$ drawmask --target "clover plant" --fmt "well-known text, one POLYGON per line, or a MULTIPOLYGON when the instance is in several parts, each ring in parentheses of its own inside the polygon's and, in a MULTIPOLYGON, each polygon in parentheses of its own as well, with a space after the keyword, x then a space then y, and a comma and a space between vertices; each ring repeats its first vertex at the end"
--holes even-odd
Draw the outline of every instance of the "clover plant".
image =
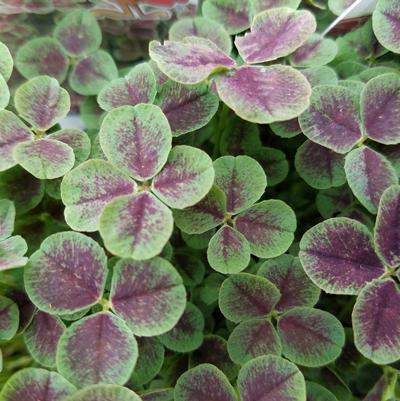
POLYGON ((400 399, 400 182, 400 0, 355 1, 346 0, 206 0, 197 2, 149 0, 104 2, 77 0, 0 0, 0 401, 396 401, 400 399), (332 22, 353 4, 353 12, 331 30, 332 22))

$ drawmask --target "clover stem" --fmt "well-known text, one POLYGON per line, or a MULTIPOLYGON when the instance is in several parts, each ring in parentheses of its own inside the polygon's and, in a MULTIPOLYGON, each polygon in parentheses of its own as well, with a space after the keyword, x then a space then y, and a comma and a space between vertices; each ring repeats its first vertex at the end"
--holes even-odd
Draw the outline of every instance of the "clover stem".
POLYGON ((357 145, 356 143, 357 147, 361 147, 368 138, 367 136, 363 136, 357 143, 357 145))

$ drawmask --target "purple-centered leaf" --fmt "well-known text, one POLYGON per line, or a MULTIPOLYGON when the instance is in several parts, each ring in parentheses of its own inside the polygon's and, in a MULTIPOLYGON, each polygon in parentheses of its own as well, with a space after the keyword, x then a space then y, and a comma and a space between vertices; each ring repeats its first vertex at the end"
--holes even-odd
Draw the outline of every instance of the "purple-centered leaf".
POLYGON ((31 125, 34 129, 43 130, 47 130, 64 118, 70 110, 70 98, 68 93, 65 89, 61 88, 57 80, 46 76, 38 76, 21 85, 16 91, 14 99, 15 107, 20 116, 31 125))
POLYGON ((68 327, 60 338, 57 350, 57 370, 65 377, 77 386, 82 387, 98 383, 125 384, 132 373, 138 357, 138 347, 134 336, 123 320, 108 312, 101 312, 79 320, 68 327))
POLYGON ((78 231, 97 231, 99 226, 99 218, 105 206, 114 198, 123 195, 127 195, 136 192, 137 187, 136 183, 110 163, 102 160, 88 160, 69 172, 65 175, 61 184, 61 197, 63 202, 66 207, 64 212, 66 221, 71 228, 78 231))
POLYGON ((297 11, 284 7, 282 8, 275 8, 264 11, 256 15, 251 24, 251 31, 242 37, 236 37, 235 43, 240 55, 246 63, 250 64, 257 63, 261 63, 277 59, 288 55, 305 43, 310 36, 316 29, 316 21, 313 15, 308 11, 303 10, 297 11))
POLYGON ((243 234, 228 225, 223 225, 214 235, 210 240, 207 251, 207 259, 211 267, 218 272, 225 274, 234 274, 239 273, 247 267, 250 261, 250 246, 243 234))
POLYGON ((208 85, 204 83, 193 86, 183 85, 173 81, 169 80, 160 87, 158 96, 155 103, 160 107, 167 118, 171 128, 173 136, 178 136, 200 129, 208 123, 217 111, 219 103, 218 97, 213 91, 209 90, 208 85))
POLYGON ((221 24, 209 18, 205 18, 200 16, 188 17, 181 18, 174 23, 169 30, 169 39, 173 41, 179 41, 189 36, 195 36, 211 40, 213 42, 223 51, 228 55, 232 49, 232 44, 230 36, 221 24))
POLYGON ((304 378, 300 370, 292 363, 280 357, 272 355, 261 356, 250 361, 244 365, 239 373, 238 380, 238 387, 242 401, 254 401, 258 400, 279 401, 304 401, 306 398, 306 391, 304 378))
POLYGON ((205 80, 212 73, 219 70, 233 68, 235 65, 235 61, 228 56, 215 44, 207 39, 195 37, 188 37, 178 42, 165 40, 162 46, 160 42, 154 41, 150 42, 149 49, 150 58, 155 61, 162 72, 173 80, 183 84, 195 84, 205 80))
POLYGON ((279 65, 266 67, 260 66, 243 66, 223 76, 216 78, 217 90, 222 101, 233 110, 237 115, 245 120, 261 124, 268 124, 277 121, 283 121, 291 119, 301 114, 308 106, 311 93, 311 88, 306 78, 301 73, 290 67, 279 65))
POLYGON ((25 286, 30 299, 42 310, 51 314, 75 313, 97 303, 103 294, 108 270, 106 265, 107 261, 104 251, 94 240, 82 234, 74 232, 60 232, 47 237, 42 243, 40 249, 30 256, 29 266, 25 271, 25 286))
POLYGON ((223 372, 213 365, 209 364, 202 364, 185 372, 178 380, 175 387, 174 396, 175 401, 204 401, 208 400, 217 401, 237 401, 237 397, 234 389, 223 372))
POLYGON ((245 0, 205 0, 202 5, 202 15, 207 18, 215 21, 224 27, 227 32, 232 35, 247 29, 250 25, 250 21, 248 13, 248 2, 245 0))
POLYGON ((172 234, 173 228, 173 219, 171 210, 156 198, 154 195, 147 191, 143 191, 135 195, 128 195, 116 197, 104 208, 100 218, 99 230, 104 242, 106 248, 112 253, 120 257, 128 257, 138 260, 149 259, 160 254, 172 234))
POLYGON ((156 79, 152 69, 148 63, 143 63, 138 65, 137 65, 127 74, 123 78, 119 78, 108 83, 100 92, 97 98, 97 100, 101 108, 108 111, 114 108, 126 105, 130 105, 134 106, 140 103, 152 103, 156 96, 156 79))
POLYGON ((297 150, 295 158, 295 165, 297 173, 312 187, 318 189, 326 189, 343 185, 346 181, 346 175, 344 169, 344 156, 316 143, 309 140, 306 140, 297 150))
POLYGON ((0 199, 0 240, 3 240, 11 236, 14 229, 14 225, 16 212, 14 204, 10 200, 6 199, 0 199))
POLYGON ((106 84, 118 77, 118 71, 115 62, 110 54, 103 50, 99 50, 94 53, 84 58, 80 59, 73 67, 68 80, 69 84, 74 91, 81 95, 88 96, 97 95, 106 84))
POLYGON ((58 131, 52 133, 47 136, 48 139, 56 140, 62 142, 71 147, 74 153, 75 157, 75 165, 80 164, 88 158, 90 153, 91 148, 91 144, 89 136, 83 131, 79 129, 75 128, 65 128, 58 131))
POLYGON ((23 168, 37 178, 42 179, 52 179, 60 177, 66 174, 74 166, 75 160, 73 149, 65 143, 53 139, 44 138, 33 141, 20 142, 13 150, 13 157, 23 168))
POLYGON ((400 264, 400 252, 399 229, 399 221, 398 223, 400 206, 400 186, 396 185, 388 188, 383 194, 380 201, 375 228, 375 243, 376 249, 379 254, 388 265, 393 268, 397 268, 400 264))
POLYGON ((138 359, 136 365, 129 381, 135 388, 152 381, 158 374, 160 371, 164 362, 165 349, 161 342, 156 337, 137 337, 138 347, 138 359))
POLYGON ((14 337, 17 332, 19 325, 19 311, 18 307, 14 301, 4 296, 0 296, 0 340, 5 341, 9 341, 14 337))
POLYGON ((292 65, 299 67, 309 67, 322 66, 329 63, 334 59, 336 55, 338 50, 336 42, 332 39, 326 38, 319 34, 312 34, 307 41, 290 56, 290 61, 292 65))
POLYGON ((209 364, 213 365, 222 371, 230 381, 237 377, 238 370, 238 366, 232 362, 229 356, 227 348, 227 341, 223 338, 217 335, 210 334, 205 336, 202 345, 191 354, 190 366, 195 366, 203 364, 209 364))
POLYGON ((385 271, 384 266, 374 251, 372 237, 367 227, 355 220, 340 217, 330 219, 318 224, 307 231, 300 242, 300 251, 299 256, 304 269, 313 282, 327 293, 350 295, 358 294, 367 283, 381 276, 385 271))
POLYGON ((176 352, 191 352, 198 348, 202 344, 204 337, 203 333, 205 321, 202 312, 193 304, 188 302, 184 312, 173 329, 160 336, 159 339, 166 348, 176 352))
POLYGON ((387 145, 400 143, 400 118, 399 114, 400 106, 400 75, 392 73, 390 74, 384 74, 370 80, 365 86, 361 96, 361 114, 364 130, 364 134, 373 140, 387 145))
POLYGON ((95 385, 88 386, 76 392, 71 396, 62 401, 142 401, 142 399, 134 392, 126 387, 110 384, 97 384, 95 385))
POLYGON ((125 320, 135 335, 148 337, 162 334, 172 329, 183 314, 186 303, 186 293, 181 278, 173 266, 163 258, 154 258, 147 261, 135 261, 128 259, 122 259, 115 265, 112 281, 110 299, 113 310, 116 314, 125 320))
POLYGON ((214 179, 214 170, 212 161, 208 154, 200 149, 184 145, 174 146, 169 155, 167 162, 160 173, 154 179, 151 187, 154 194, 170 207, 178 209, 182 209, 194 205, 207 195, 213 185, 214 179))
POLYGON ((280 200, 266 200, 258 203, 238 215, 234 221, 234 226, 239 232, 243 234, 250 244, 251 253, 257 257, 266 258, 276 257, 284 253, 292 243, 294 239, 294 233, 296 229, 296 217, 293 211, 287 204, 280 200))
POLYGON ((307 306, 312 307, 318 302, 320 291, 318 287, 313 284, 305 273, 298 257, 284 254, 277 258, 266 261, 262 264, 257 274, 269 280, 279 289, 281 296, 279 301, 275 308, 276 310, 281 312, 296 306, 307 306))
POLYGON ((379 0, 373 14, 372 22, 374 34, 382 46, 395 53, 400 53, 400 10, 396 1, 390 0, 379 0))
POLYGON ((371 213, 376 214, 381 196, 386 189, 392 185, 398 184, 398 177, 394 168, 388 160, 381 154, 365 146, 353 150, 346 156, 345 163, 345 170, 348 183, 354 195, 367 210, 371 213))
POLYGON ((218 187, 213 186, 206 196, 193 206, 187 208, 174 210, 174 221, 178 228, 182 230, 184 233, 193 234, 202 234, 222 224, 224 220, 226 212, 226 196, 218 187))
POLYGON ((103 121, 100 131, 100 141, 101 147, 108 160, 117 167, 137 180, 144 181, 151 178, 159 172, 167 160, 172 141, 171 130, 167 119, 159 107, 149 104, 141 104, 134 106, 126 106, 120 107, 109 112, 103 121))
POLYGON ((253 158, 246 156, 223 156, 214 161, 213 165, 215 172, 215 185, 225 193, 227 200, 227 213, 236 214, 246 209, 255 203, 264 193, 267 183, 267 179, 263 169, 259 163, 253 158))
POLYGON ((43 369, 33 368, 26 368, 20 370, 13 374, 5 384, 0 392, 0 400, 5 401, 64 401, 67 397, 75 392, 76 388, 59 374, 55 372, 51 372, 43 369))
POLYGON ((41 365, 52 368, 56 366, 56 353, 59 340, 65 329, 65 325, 59 317, 38 311, 35 315, 30 325, 24 333, 24 339, 27 349, 34 359, 37 362, 41 365))
POLYGON ((396 284, 392 279, 387 279, 383 280, 376 280, 366 286, 361 292, 357 299, 353 312, 352 317, 355 345, 362 355, 370 359, 377 364, 389 364, 400 359, 400 316, 399 312, 400 294, 396 284))
POLYGON ((329 313, 321 310, 307 307, 296 307, 290 309, 280 316, 278 322, 278 330, 282 343, 282 351, 285 356, 293 362, 303 366, 314 367, 326 365, 336 359, 342 351, 345 341, 345 335, 343 327, 339 320, 329 313))
POLYGON ((7 170, 17 164, 13 157, 13 150, 19 143, 30 140, 33 140, 33 134, 25 124, 12 112, 5 110, 1 110, 0 113, 0 171, 7 170))
POLYGON ((31 40, 18 48, 15 60, 16 66, 18 70, 25 78, 30 79, 40 75, 46 75, 55 78, 61 83, 65 80, 68 72, 69 64, 68 59, 58 41, 49 37, 44 37, 31 40))
POLYGON ((274 327, 270 321, 265 319, 250 319, 239 324, 231 333, 228 340, 228 351, 231 359, 237 364, 242 365, 250 360, 262 355, 266 355, 270 354, 277 355, 281 355, 281 341, 274 327))
POLYGON ((101 29, 95 17, 88 11, 76 9, 65 16, 61 21, 57 23, 54 33, 54 36, 61 44, 64 50, 69 56, 76 57, 80 57, 85 56, 94 52, 100 47, 102 39, 101 29))
POLYGON ((358 97, 352 90, 343 87, 327 85, 322 85, 314 88, 310 99, 311 103, 307 110, 299 117, 300 126, 303 132, 310 140, 339 153, 347 153, 360 140, 362 136, 359 125, 358 107, 358 97))
POLYGON ((219 301, 219 307, 223 315, 228 319, 236 323, 250 318, 263 317, 272 312, 280 297, 280 293, 277 287, 268 280, 262 277, 246 273, 232 275, 225 280, 220 288, 219 301))

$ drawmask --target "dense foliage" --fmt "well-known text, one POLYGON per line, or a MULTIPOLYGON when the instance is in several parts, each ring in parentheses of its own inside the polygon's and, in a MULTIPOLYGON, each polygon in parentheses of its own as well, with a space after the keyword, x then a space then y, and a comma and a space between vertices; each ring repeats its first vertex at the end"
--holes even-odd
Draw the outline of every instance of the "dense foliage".
POLYGON ((400 0, 379 0, 372 16, 360 20, 346 33, 324 36, 322 32, 353 0, 205 0, 195 16, 190 6, 171 20, 155 21, 159 17, 143 21, 98 20, 83 1, 47 0, 0 0, 0 117, 0 401, 395 401, 400 399, 400 45, 400 0), (67 127, 65 117, 78 114, 85 129, 67 127))

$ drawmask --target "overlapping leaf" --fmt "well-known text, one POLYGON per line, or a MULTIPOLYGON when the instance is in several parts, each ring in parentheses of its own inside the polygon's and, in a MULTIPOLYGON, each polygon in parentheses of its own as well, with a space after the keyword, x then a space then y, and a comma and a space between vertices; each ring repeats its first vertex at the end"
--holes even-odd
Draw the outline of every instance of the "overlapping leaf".
POLYGON ((71 56, 78 57, 85 56, 94 52, 100 47, 102 37, 100 27, 97 22, 95 17, 89 12, 81 10, 76 10, 69 13, 58 23, 54 32, 54 36, 61 44, 65 52, 71 56))
POLYGON ((209 364, 202 364, 184 373, 179 379, 176 384, 174 395, 175 401, 202 401, 205 399, 211 399, 214 401, 236 401, 237 399, 235 391, 222 371, 213 365, 209 364))
POLYGON ((165 41, 163 45, 156 41, 151 42, 149 46, 149 52, 150 56, 157 64, 161 71, 173 80, 183 84, 195 84, 205 80, 209 75, 217 70, 231 68, 235 66, 235 61, 228 56, 215 44, 207 39, 195 37, 188 37, 179 42, 171 41, 165 41))
POLYGON ((137 343, 132 333, 123 320, 108 312, 101 312, 79 320, 66 329, 59 341, 57 352, 57 368, 59 372, 77 386, 82 387, 99 383, 125 384, 129 378, 137 361, 138 353, 137 343))
POLYGON ((400 264, 400 245, 398 239, 398 212, 400 205, 400 187, 396 185, 388 188, 383 194, 380 201, 375 228, 375 240, 376 250, 386 263, 392 268, 397 268, 400 264))
POLYGON ((327 312, 321 310, 305 307, 295 307, 284 313, 278 320, 278 330, 282 343, 282 351, 285 356, 293 362, 300 365, 313 367, 325 365, 331 362, 337 358, 341 352, 345 342, 345 337, 344 330, 339 320, 327 312))
POLYGON ((156 106, 147 104, 140 104, 135 106, 124 106, 109 112, 103 121, 100 132, 100 141, 102 149, 109 161, 126 173, 136 179, 143 181, 151 178, 159 172, 167 160, 169 152, 171 148, 171 130, 167 119, 160 109, 156 106))
POLYGON ((311 90, 309 83, 301 73, 288 66, 275 65, 270 67, 256 66, 243 66, 223 76, 216 79, 217 89, 219 95, 222 101, 233 110, 237 115, 245 120, 261 124, 268 124, 273 122, 289 120, 299 115, 308 107, 311 90))
POLYGON ((108 111, 114 108, 126 105, 130 105, 134 106, 140 103, 151 103, 154 101, 156 94, 156 79, 153 71, 147 62, 136 66, 127 74, 123 77, 112 81, 101 90, 98 96, 97 100, 101 108, 108 111))
POLYGON ((0 393, 0 399, 3 401, 19 401, 23 400, 28 401, 35 401, 39 400, 44 401, 64 401, 68 396, 73 394, 76 390, 76 388, 59 374, 55 372, 51 372, 43 369, 33 368, 25 368, 12 375, 8 381, 4 385, 0 393))
POLYGON ((362 93, 361 100, 361 116, 365 133, 368 137, 375 141, 388 145, 392 144, 396 144, 400 142, 400 120, 398 111, 400 110, 400 76, 394 74, 384 74, 370 80, 366 85, 362 93))
POLYGON ((135 195, 130 195, 118 196, 105 206, 100 218, 99 230, 107 249, 114 254, 123 258, 131 258, 139 260, 152 258, 160 253, 168 241, 173 231, 173 219, 171 210, 161 202, 152 194, 148 190, 135 195))
POLYGON ((279 200, 266 200, 258 203, 238 215, 234 221, 234 226, 248 241, 250 245, 251 253, 259 257, 266 258, 270 258, 278 256, 284 253, 289 247, 293 241, 296 228, 296 218, 292 209, 285 203, 279 200))
POLYGON ((201 84, 194 86, 189 86, 180 84, 173 81, 167 81, 162 85, 157 98, 156 103, 162 110, 167 118, 174 136, 177 136, 200 129, 208 123, 217 111, 219 103, 219 99, 214 92, 210 91, 207 84, 201 84))
POLYGON ((390 364, 400 358, 399 345, 400 322, 398 309, 400 294, 395 282, 390 279, 376 280, 366 286, 361 292, 355 304, 352 316, 355 344, 358 350, 365 356, 378 364, 390 364))
POLYGON ((274 8, 262 12, 256 15, 251 24, 251 31, 242 37, 236 37, 235 43, 240 55, 246 63, 261 63, 277 59, 288 55, 305 43, 310 36, 316 29, 316 22, 314 17, 310 12, 303 10, 299 11, 295 11, 289 8, 281 7, 283 8, 274 8))
POLYGON ((270 321, 265 319, 250 319, 239 324, 231 333, 228 340, 228 351, 231 358, 237 364, 242 365, 251 360, 259 356, 271 354, 274 355, 281 355, 281 341, 274 327, 270 321))
POLYGON ((24 333, 24 340, 28 350, 34 359, 40 364, 47 367, 55 367, 56 363, 56 354, 58 342, 65 329, 65 325, 59 317, 42 312, 37 312, 34 317, 30 325, 24 333))
POLYGON ((299 258, 286 254, 277 258, 266 261, 262 264, 258 271, 258 275, 264 277, 273 283, 279 290, 281 295, 278 304, 274 307, 278 311, 283 311, 296 306, 307 306, 311 307, 315 305, 319 298, 320 292, 319 288, 310 281, 305 273, 301 264, 299 258))
POLYGON ((360 140, 362 136, 359 125, 357 97, 355 93, 349 89, 337 86, 324 86, 315 87, 311 96, 311 102, 309 108, 300 116, 299 120, 302 131, 310 140, 328 148, 338 153, 346 153, 360 140))
POLYGON ((346 177, 344 169, 344 156, 309 140, 306 140, 298 149, 295 158, 295 166, 298 173, 311 187, 318 189, 326 189, 343 185, 346 181, 346 177))
POLYGON ((115 63, 112 57, 108 53, 103 50, 99 50, 94 53, 84 58, 78 60, 74 66, 69 76, 69 84, 73 90, 79 94, 84 96, 97 95, 105 85, 118 77, 118 71, 115 63))
POLYGON ((389 50, 396 53, 400 53, 400 11, 396 1, 386 0, 379 0, 373 15, 373 27, 374 33, 381 44, 389 50))
POLYGON ((155 258, 148 261, 136 261, 125 259, 119 261, 114 268, 110 299, 114 312, 126 321, 134 334, 141 336, 152 336, 162 334, 172 329, 180 319, 184 311, 186 303, 186 296, 181 277, 169 262, 161 258, 155 258))
POLYGON ((30 257, 29 266, 25 271, 25 286, 31 300, 42 310, 51 314, 64 314, 77 312, 97 303, 101 297, 105 286, 107 271, 105 253, 98 243, 92 239, 82 234, 74 232, 61 232, 47 237, 42 243, 40 249, 30 257))
POLYGON ((61 198, 66 207, 65 210, 65 218, 68 224, 74 229, 80 231, 94 231, 98 230, 100 216, 105 206, 114 198, 118 196, 131 194, 135 192, 137 187, 136 183, 118 169, 106 161, 100 160, 89 160, 76 168, 65 175, 61 185, 61 198))
POLYGON ((169 39, 173 41, 178 41, 190 36, 196 36, 210 40, 216 44, 219 48, 227 54, 231 53, 232 45, 231 38, 222 25, 212 19, 201 17, 186 17, 178 20, 169 28, 169 39))
POLYGON ((30 79, 40 75, 46 75, 55 78, 61 83, 64 81, 67 76, 69 65, 68 59, 64 52, 62 47, 58 41, 49 37, 45 37, 41 38, 36 38, 26 43, 18 49, 15 60, 17 69, 25 78, 30 79))
POLYGON ((372 237, 368 229, 356 220, 341 217, 327 220, 316 225, 305 233, 300 243, 300 251, 299 256, 304 269, 310 278, 321 288, 326 292, 337 294, 358 294, 367 283, 381 276, 385 272, 384 265, 374 251, 372 237))
POLYGON ((76 392, 71 396, 65 399, 64 401, 141 401, 141 399, 136 393, 129 389, 118 385, 108 384, 98 384, 96 385, 88 386, 83 389, 76 392))
POLYGON ((299 369, 292 363, 277 356, 269 355, 267 356, 261 356, 246 363, 241 370, 238 377, 238 386, 239 392, 243 401, 251 401, 260 400, 267 397, 269 401, 306 401, 306 390, 304 378, 299 369))
POLYGON ((345 170, 348 183, 353 193, 363 206, 371 213, 376 214, 380 199, 384 191, 392 185, 398 184, 398 177, 394 168, 384 156, 368 147, 364 146, 353 150, 346 156, 345 163, 345 170))
POLYGON ((221 311, 226 318, 237 323, 249 318, 265 316, 272 312, 280 297, 280 293, 276 286, 263 277, 258 276, 245 273, 240 273, 229 277, 223 283, 220 290, 219 301, 219 306, 221 311))

